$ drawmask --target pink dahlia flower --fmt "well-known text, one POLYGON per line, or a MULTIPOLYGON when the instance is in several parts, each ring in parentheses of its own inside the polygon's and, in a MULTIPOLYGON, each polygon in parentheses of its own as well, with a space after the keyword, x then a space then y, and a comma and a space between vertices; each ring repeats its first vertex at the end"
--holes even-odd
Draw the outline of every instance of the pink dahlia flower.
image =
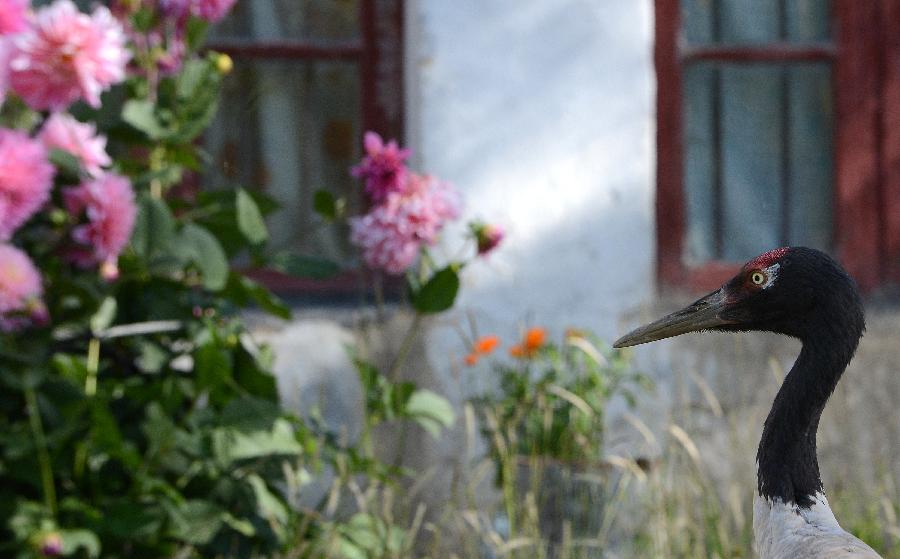
POLYGON ((236 0, 192 0, 191 10, 194 15, 211 22, 215 22, 223 19, 235 4, 236 0))
POLYGON ((128 242, 132 233, 137 211, 133 190, 127 178, 113 174, 105 174, 98 178, 84 182, 77 187, 64 191, 64 199, 67 210, 73 215, 78 216, 84 213, 88 222, 75 227, 72 232, 72 238, 80 248, 71 255, 76 263, 85 267, 100 263, 105 278, 114 279, 117 274, 116 262, 120 253, 128 242))
POLYGON ((82 123, 67 113, 55 113, 47 119, 37 137, 48 150, 55 148, 64 150, 76 156, 80 161, 85 170, 92 176, 96 177, 103 173, 102 168, 111 164, 111 159, 105 150, 106 142, 106 137, 97 133, 95 125, 90 123, 82 123))
POLYGON ((369 131, 364 134, 364 147, 367 155, 363 159, 360 164, 354 167, 351 172, 354 176, 363 180, 365 191, 373 202, 380 202, 393 192, 401 192, 405 189, 408 172, 404 162, 410 155, 410 150, 399 148, 397 142, 392 140, 385 144, 381 136, 374 132, 369 131))
POLYGON ((14 232, 43 206, 49 197, 55 168, 48 162, 46 149, 39 141, 29 138, 27 134, 16 130, 0 129, 0 240, 8 240, 14 232))
POLYGON ((8 37, 0 36, 0 105, 2 105, 5 101, 9 86, 9 63, 13 50, 13 46, 10 38, 8 37))
POLYGON ((0 243, 0 331, 7 332, 17 330, 34 323, 41 324, 46 323, 47 317, 46 308, 40 299, 43 291, 41 278, 40 274, 28 256, 19 249, 7 244, 0 243))
POLYGON ((28 12, 30 5, 30 0, 0 0, 0 34, 13 34, 18 33, 26 29, 28 12))
POLYGON ((160 10, 165 16, 177 18, 181 18, 187 16, 190 12, 194 0, 158 0, 158 6, 160 10))
POLYGON ((391 192, 381 204, 374 206, 366 215, 350 219, 351 241, 362 249, 364 260, 369 267, 386 271, 391 274, 401 274, 414 264, 421 246, 434 244, 442 228, 447 221, 457 217, 459 210, 459 198, 451 186, 432 177, 426 177, 410 174, 406 193, 391 192))
POLYGON ((114 84, 123 80, 130 55, 126 47, 126 38, 122 25, 105 6, 97 6, 91 15, 80 13, 71 0, 57 0, 53 4, 38 11, 29 29, 13 38, 15 48, 10 61, 10 86, 32 108, 38 110, 61 110, 81 98, 94 107, 100 106, 100 94, 114 84))

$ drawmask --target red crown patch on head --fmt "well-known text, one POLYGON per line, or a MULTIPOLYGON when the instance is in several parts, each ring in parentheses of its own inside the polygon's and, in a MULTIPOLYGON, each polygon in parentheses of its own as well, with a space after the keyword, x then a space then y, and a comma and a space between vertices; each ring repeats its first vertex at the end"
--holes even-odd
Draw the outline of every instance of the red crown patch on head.
POLYGON ((759 269, 766 268, 772 265, 782 258, 789 250, 789 247, 782 247, 764 253, 751 260, 745 265, 745 269, 759 269))

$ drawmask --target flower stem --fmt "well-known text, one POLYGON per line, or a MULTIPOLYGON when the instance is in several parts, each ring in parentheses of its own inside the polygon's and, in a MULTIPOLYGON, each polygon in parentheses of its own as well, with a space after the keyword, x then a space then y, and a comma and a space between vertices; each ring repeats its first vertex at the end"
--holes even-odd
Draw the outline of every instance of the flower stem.
POLYGON ((47 443, 38 406, 36 394, 33 387, 29 387, 24 390, 30 425, 37 449, 37 456, 39 463, 41 475, 42 489, 45 503, 52 516, 56 517, 57 509, 57 503, 51 461, 47 447, 47 443))
POLYGON ((96 395, 97 385, 97 378, 99 369, 100 341, 98 338, 93 338, 89 341, 86 369, 87 367, 87 377, 85 383, 85 394, 89 397, 96 395))
POLYGON ((407 358, 420 329, 423 315, 417 311, 403 340, 396 356, 390 367, 387 377, 391 382, 396 382, 400 370, 407 358))

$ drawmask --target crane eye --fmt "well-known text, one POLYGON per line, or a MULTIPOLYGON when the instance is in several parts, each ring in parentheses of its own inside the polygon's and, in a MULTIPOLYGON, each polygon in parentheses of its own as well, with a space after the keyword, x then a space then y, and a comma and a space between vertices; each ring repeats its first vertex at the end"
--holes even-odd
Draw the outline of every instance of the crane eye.
POLYGON ((750 277, 751 282, 755 285, 760 286, 766 282, 767 278, 765 274, 760 271, 754 271, 750 277))

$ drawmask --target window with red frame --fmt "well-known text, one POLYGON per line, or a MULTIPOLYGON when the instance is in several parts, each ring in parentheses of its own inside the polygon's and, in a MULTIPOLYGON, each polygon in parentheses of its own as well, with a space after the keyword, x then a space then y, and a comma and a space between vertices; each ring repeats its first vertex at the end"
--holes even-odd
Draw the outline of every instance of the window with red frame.
POLYGON ((735 272, 740 263, 765 250, 784 245, 813 246, 836 254, 867 290, 900 278, 900 52, 900 41, 893 30, 900 22, 900 5, 890 0, 859 2, 852 0, 656 0, 655 61, 658 79, 657 188, 658 274, 663 285, 710 289, 735 272))
MULTIPOLYGON (((281 206, 268 217, 271 250, 323 256, 352 269, 358 265, 356 253, 348 242, 347 231, 338 224, 326 224, 313 212, 313 193, 322 188, 347 201, 348 212, 357 213, 361 208, 360 186, 347 172, 360 158, 363 131, 374 130, 389 138, 402 138, 403 124, 403 0, 255 0, 238 2, 228 18, 214 27, 209 48, 231 55, 235 68, 223 87, 218 114, 203 142, 212 160, 212 170, 206 179, 211 186, 258 188, 281 206)), ((351 291, 359 287, 359 274, 349 273, 321 283, 289 278, 268 269, 250 273, 280 292, 351 291)))

